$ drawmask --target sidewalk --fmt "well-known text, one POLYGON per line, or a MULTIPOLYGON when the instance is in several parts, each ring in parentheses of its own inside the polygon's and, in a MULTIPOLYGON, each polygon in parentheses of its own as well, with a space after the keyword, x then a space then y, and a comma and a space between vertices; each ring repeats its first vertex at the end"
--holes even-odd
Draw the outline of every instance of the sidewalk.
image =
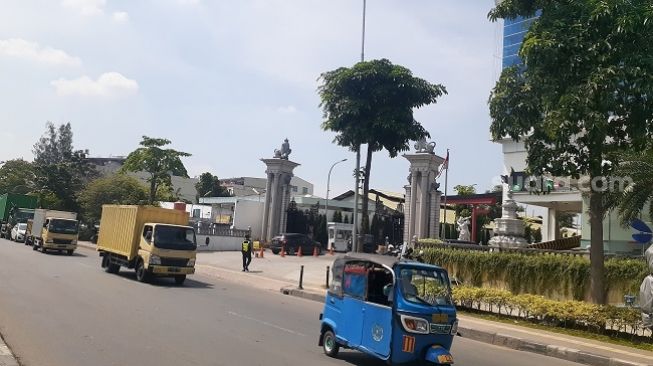
MULTIPOLYGON (((653 353, 642 350, 592 340, 502 323, 485 320, 459 314, 460 323, 459 332, 462 337, 522 351, 538 353, 587 365, 606 366, 653 366, 653 353)), ((306 256, 302 257, 291 256, 281 257, 266 250, 263 258, 253 258, 249 273, 242 272, 242 258, 240 252, 202 252, 197 255, 197 273, 214 277, 269 291, 280 291, 285 294, 320 302, 324 301, 326 280, 326 267, 331 265, 335 257, 327 254, 319 257, 306 256), (303 290, 298 290, 300 269, 304 265, 303 290)), ((95 246, 89 243, 80 243, 80 246, 94 250, 95 246)))

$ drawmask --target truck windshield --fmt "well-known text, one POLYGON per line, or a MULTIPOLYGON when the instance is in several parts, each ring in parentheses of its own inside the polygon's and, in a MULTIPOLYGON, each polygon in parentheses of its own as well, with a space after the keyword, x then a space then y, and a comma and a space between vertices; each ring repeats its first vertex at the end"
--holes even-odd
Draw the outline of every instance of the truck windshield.
POLYGON ((77 220, 55 219, 51 219, 48 230, 52 233, 67 234, 78 234, 78 224, 77 220))
POLYGON ((196 250, 196 242, 194 230, 191 228, 160 225, 156 225, 154 232, 154 246, 163 249, 186 250, 196 250))
POLYGON ((434 306, 439 305, 453 305, 450 286, 444 271, 434 269, 412 268, 403 268, 400 272, 400 279, 401 289, 405 299, 411 302, 434 306))

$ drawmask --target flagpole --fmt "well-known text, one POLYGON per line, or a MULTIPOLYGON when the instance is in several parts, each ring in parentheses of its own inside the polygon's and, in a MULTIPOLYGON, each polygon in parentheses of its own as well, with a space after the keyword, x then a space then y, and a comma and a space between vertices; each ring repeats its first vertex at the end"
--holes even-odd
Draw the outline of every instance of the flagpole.
POLYGON ((445 163, 446 164, 445 171, 445 176, 444 207, 444 222, 443 229, 441 235, 441 239, 446 239, 447 209, 447 203, 448 181, 448 176, 449 154, 449 149, 447 149, 447 156, 446 154, 447 159, 445 163))

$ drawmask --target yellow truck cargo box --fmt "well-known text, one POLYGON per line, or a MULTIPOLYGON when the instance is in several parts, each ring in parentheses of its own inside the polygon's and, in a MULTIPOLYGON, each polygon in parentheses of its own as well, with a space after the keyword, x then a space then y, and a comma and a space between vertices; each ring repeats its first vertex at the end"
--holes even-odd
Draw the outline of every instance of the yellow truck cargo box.
POLYGON ((97 245, 97 250, 109 252, 121 255, 127 257, 127 260, 131 260, 137 256, 144 223, 157 223, 188 226, 189 218, 188 213, 178 210, 147 206, 123 205, 103 205, 97 245))

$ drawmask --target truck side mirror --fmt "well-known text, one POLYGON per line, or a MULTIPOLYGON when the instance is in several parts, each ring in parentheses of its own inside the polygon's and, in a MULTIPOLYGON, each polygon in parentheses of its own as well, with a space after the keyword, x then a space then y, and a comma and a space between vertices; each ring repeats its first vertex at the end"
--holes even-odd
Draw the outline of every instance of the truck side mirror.
POLYGON ((205 239, 205 245, 206 245, 208 246, 210 242, 210 238, 207 236, 205 239))

